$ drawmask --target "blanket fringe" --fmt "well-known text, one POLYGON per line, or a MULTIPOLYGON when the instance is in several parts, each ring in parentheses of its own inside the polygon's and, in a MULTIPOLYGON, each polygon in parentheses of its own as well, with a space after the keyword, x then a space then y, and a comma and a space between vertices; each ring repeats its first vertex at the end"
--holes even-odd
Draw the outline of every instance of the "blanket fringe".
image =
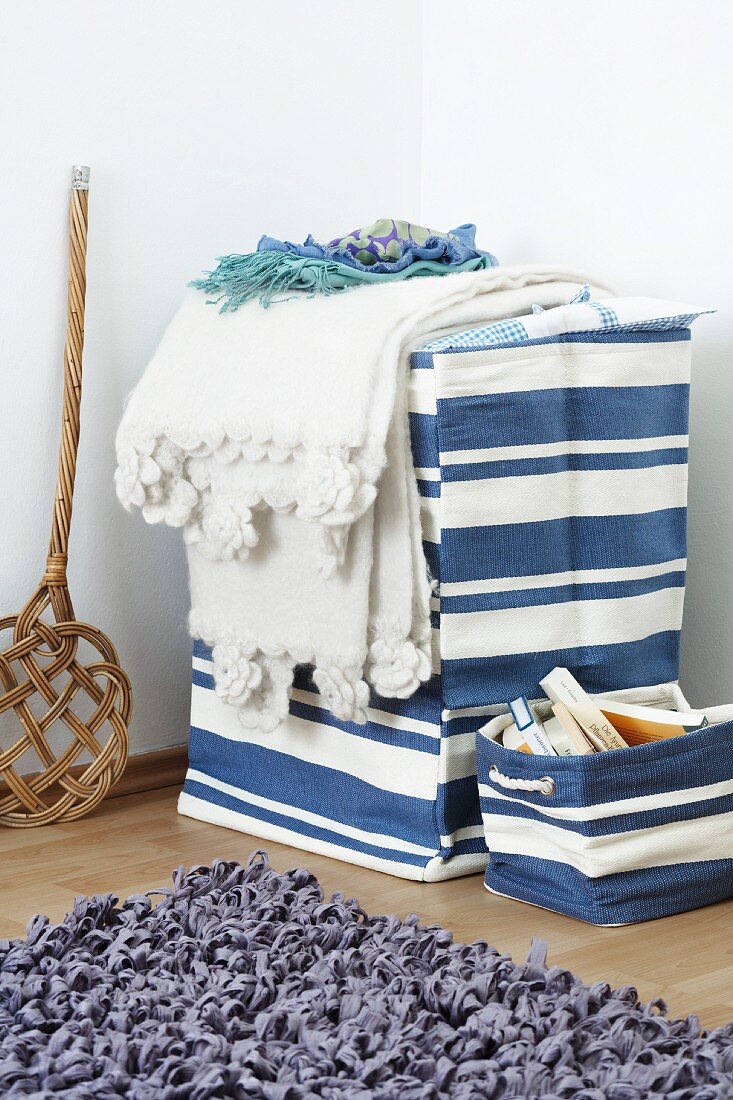
POLYGON ((347 286, 333 286, 332 277, 340 273, 340 265, 332 261, 301 256, 279 251, 264 251, 244 254, 233 254, 219 258, 218 267, 204 278, 191 281, 189 285, 208 294, 218 294, 210 302, 220 304, 220 312, 234 311, 251 300, 257 299, 263 308, 288 299, 276 296, 292 291, 308 291, 308 298, 318 294, 330 295, 347 290, 347 286))

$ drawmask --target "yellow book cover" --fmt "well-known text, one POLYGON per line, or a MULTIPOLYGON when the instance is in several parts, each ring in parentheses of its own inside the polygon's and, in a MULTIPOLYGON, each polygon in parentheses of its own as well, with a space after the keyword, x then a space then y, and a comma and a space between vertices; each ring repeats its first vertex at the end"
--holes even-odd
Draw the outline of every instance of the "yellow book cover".
POLYGON ((678 712, 602 699, 596 699, 601 711, 630 746, 645 744, 685 734, 704 727, 709 723, 702 712, 678 712))

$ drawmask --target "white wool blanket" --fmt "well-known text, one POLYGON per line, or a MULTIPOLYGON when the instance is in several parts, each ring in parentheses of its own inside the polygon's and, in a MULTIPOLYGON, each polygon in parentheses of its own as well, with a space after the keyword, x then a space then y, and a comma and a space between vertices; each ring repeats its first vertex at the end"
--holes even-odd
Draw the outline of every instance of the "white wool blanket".
POLYGON ((336 296, 296 297, 265 311, 256 301, 221 315, 200 291, 190 293, 167 330, 147 370, 128 401, 117 437, 116 492, 126 508, 139 507, 148 522, 182 527, 188 550, 191 595, 190 632, 212 646, 216 692, 238 709, 243 726, 271 730, 286 716, 295 665, 314 665, 313 679, 336 718, 365 723, 370 683, 380 696, 406 698, 431 676, 430 581, 423 556, 417 491, 410 453, 407 406, 409 355, 417 346, 452 331, 530 312, 534 302, 548 308, 568 301, 585 278, 569 271, 535 268, 502 268, 361 287, 336 296))

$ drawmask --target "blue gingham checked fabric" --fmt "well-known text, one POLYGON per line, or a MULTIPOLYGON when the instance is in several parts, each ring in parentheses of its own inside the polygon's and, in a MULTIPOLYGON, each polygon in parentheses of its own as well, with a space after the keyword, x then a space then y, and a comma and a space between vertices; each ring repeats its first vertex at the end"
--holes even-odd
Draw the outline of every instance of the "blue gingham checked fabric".
POLYGON ((648 331, 688 327, 699 315, 713 311, 700 307, 680 307, 679 304, 644 298, 623 298, 601 301, 591 300, 589 287, 586 283, 567 306, 550 309, 535 306, 530 316, 504 320, 456 334, 450 334, 426 345, 423 350, 433 352, 494 346, 500 347, 521 344, 531 340, 543 339, 565 333, 611 328, 632 331, 648 331))
MULTIPOLYGON (((608 327, 619 325, 618 317, 614 309, 600 301, 595 301, 591 299, 589 284, 584 284, 580 291, 571 300, 569 304, 588 303, 598 314, 601 321, 601 327, 608 327)), ((533 313, 538 311, 533 306, 533 313)))
POLYGON ((664 323, 684 310, 654 301, 635 308, 635 318, 658 318, 650 332, 601 326, 597 311, 580 302, 502 325, 505 334, 539 320, 545 337, 478 344, 475 333, 461 333, 413 353, 409 385, 411 443, 420 501, 425 555, 437 588, 432 604, 434 667, 432 679, 405 701, 373 698, 365 727, 338 721, 323 706, 306 668, 301 670, 292 693, 289 718, 270 735, 243 730, 234 711, 214 695, 210 650, 198 642, 194 648, 189 771, 179 805, 184 814, 411 879, 434 881, 484 869, 487 857, 476 777, 476 730, 520 693, 536 699, 539 681, 554 665, 565 665, 591 692, 676 680, 684 587, 689 358, 689 329, 664 323), (589 331, 566 333, 566 310, 582 310, 589 331))

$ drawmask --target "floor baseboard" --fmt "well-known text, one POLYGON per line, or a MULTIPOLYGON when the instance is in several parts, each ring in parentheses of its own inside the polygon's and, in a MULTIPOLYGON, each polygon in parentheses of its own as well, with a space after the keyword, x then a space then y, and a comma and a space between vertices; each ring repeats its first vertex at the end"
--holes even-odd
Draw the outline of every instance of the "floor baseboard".
MULTIPOLYGON (((124 773, 119 781, 106 796, 107 799, 155 789, 182 785, 186 772, 188 761, 187 744, 151 751, 130 756, 124 773)), ((71 769, 72 776, 80 776, 87 765, 81 764, 71 769)), ((4 782, 0 782, 0 798, 8 794, 9 790, 4 782)))
POLYGON ((108 798, 117 797, 149 790, 173 786, 182 786, 188 765, 188 748, 186 744, 134 755, 129 758, 125 771, 119 782, 108 794, 108 798))

